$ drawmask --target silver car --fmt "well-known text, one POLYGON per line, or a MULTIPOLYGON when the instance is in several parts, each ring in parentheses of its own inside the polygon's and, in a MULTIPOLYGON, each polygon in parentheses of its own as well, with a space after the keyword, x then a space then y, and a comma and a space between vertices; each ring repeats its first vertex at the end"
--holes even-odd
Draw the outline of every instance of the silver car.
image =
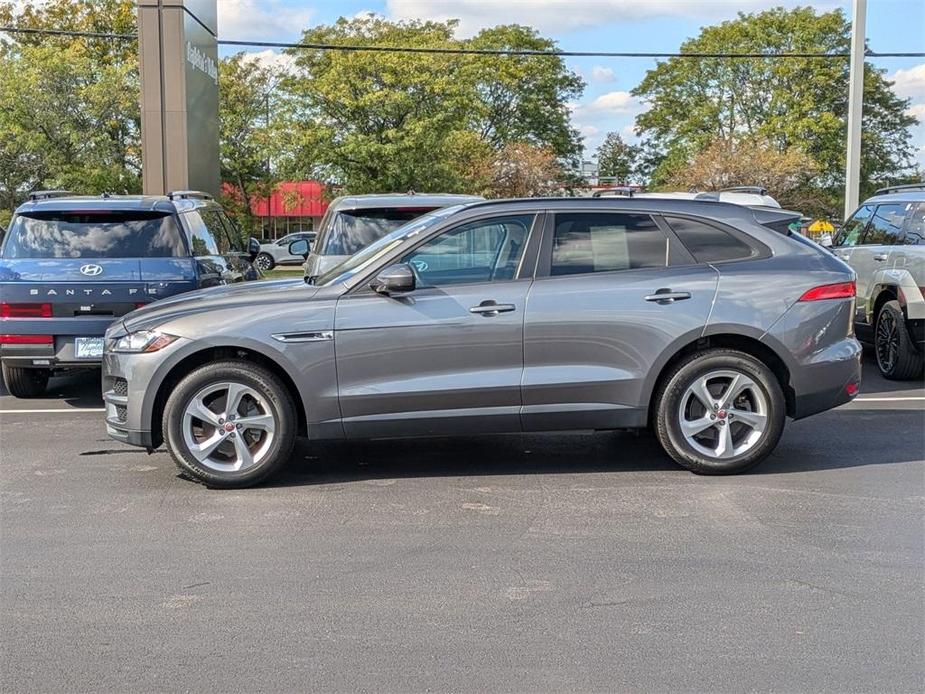
POLYGON ((882 189, 863 202, 842 228, 833 243, 833 251, 857 273, 858 292, 855 325, 859 338, 873 345, 879 370, 884 377, 893 380, 921 379, 925 363, 925 184, 916 184, 882 189))
POLYGON ((106 335, 103 384, 107 431, 115 439, 151 449, 164 443, 185 475, 214 487, 241 487, 261 481, 287 463, 296 435, 315 440, 652 427, 667 454, 687 469, 704 474, 738 473, 765 458, 775 448, 787 417, 800 418, 849 402, 859 391, 861 349, 851 330, 855 299, 854 272, 835 256, 803 238, 770 228, 782 211, 754 210, 722 202, 583 198, 481 202, 438 210, 394 231, 310 283, 297 279, 207 290, 157 303, 118 320, 106 335))
POLYGON ((316 232, 294 232, 270 243, 261 244, 259 252, 253 263, 262 271, 272 270, 276 265, 299 264, 304 263, 304 256, 290 253, 290 245, 298 241, 305 241, 309 249, 316 237, 316 232))

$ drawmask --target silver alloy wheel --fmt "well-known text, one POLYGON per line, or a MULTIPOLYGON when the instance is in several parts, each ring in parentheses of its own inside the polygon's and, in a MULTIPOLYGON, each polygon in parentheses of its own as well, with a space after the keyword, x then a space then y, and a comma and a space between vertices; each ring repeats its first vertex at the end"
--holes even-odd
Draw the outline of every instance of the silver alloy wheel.
POLYGON ((232 382, 222 382, 212 384, 202 389, 191 398, 183 412, 182 431, 185 444, 192 455, 204 466, 219 472, 239 472, 260 464, 273 442, 277 424, 272 411, 264 396, 249 386, 232 382))
POLYGON ((686 389, 680 401, 679 412, 680 429, 688 444, 701 455, 716 459, 726 459, 738 456, 753 448, 762 438, 768 423, 769 407, 766 395, 760 386, 749 376, 737 370, 724 369, 712 371, 700 377, 686 389))
POLYGON ((254 262, 257 267, 262 271, 267 271, 271 269, 273 264, 272 259, 267 253, 260 253, 256 258, 254 262))

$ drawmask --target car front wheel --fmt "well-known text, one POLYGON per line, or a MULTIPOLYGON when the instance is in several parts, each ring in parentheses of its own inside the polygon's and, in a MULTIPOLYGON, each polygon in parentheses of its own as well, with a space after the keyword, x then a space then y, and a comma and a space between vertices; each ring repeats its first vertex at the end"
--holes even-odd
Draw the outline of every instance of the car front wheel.
POLYGON ((665 451, 680 465, 698 474, 728 474, 740 472, 760 462, 774 449, 783 431, 786 409, 781 387, 771 370, 759 360, 744 352, 726 349, 713 349, 694 354, 677 365, 667 377, 658 399, 655 420, 656 434, 665 451))
POLYGON ((905 318, 899 303, 892 299, 884 304, 877 316, 874 339, 875 352, 879 370, 884 377, 891 380, 907 380, 919 377, 923 370, 923 354, 918 351, 913 343, 905 324, 905 318))
POLYGON ((184 474, 208 486, 226 488, 251 486, 264 480, 286 463, 292 450, 297 424, 295 408, 286 387, 274 374, 259 366, 241 361, 225 361, 206 365, 191 372, 175 387, 165 406, 163 420, 166 444, 175 462, 184 474))
POLYGON ((267 271, 272 270, 276 263, 273 257, 266 252, 258 254, 253 263, 262 271, 267 271))

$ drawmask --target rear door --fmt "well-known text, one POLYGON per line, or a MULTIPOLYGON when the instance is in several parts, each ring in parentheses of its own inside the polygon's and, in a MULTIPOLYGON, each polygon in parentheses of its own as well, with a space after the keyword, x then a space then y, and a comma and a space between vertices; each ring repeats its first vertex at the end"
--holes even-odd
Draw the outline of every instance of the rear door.
POLYGON ((340 405, 347 437, 371 437, 519 431, 520 387, 523 364, 523 324, 525 303, 533 272, 521 266, 534 221, 534 214, 495 216, 459 225, 427 240, 400 259, 415 268, 417 289, 398 296, 381 296, 364 287, 339 299, 336 311, 335 338, 340 405))
POLYGON ((697 265, 662 222, 645 213, 562 211, 554 214, 546 234, 536 278, 527 300, 524 334, 524 361, 522 422, 525 430, 545 430, 645 425, 644 384, 654 362, 680 337, 704 329, 717 285, 718 272, 706 265, 697 265))

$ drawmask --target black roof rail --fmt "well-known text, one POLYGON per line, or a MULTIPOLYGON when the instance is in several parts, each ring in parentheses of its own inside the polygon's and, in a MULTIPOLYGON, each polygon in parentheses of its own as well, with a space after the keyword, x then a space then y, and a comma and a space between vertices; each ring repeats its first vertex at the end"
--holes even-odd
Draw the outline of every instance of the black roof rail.
POLYGON ((62 197, 71 196, 75 194, 71 191, 55 189, 57 190, 42 190, 30 192, 28 196, 29 200, 34 201, 62 197))
POLYGON ((889 186, 879 189, 874 192, 874 196, 883 195, 898 192, 908 192, 921 190, 925 190, 925 182, 922 183, 908 184, 889 186))
POLYGON ((706 191, 697 193, 696 194, 694 200, 716 201, 715 202, 720 201, 720 193, 717 191, 706 191))
POLYGON ((179 199, 195 199, 212 200, 213 196, 203 191, 191 190, 170 191, 167 196, 170 200, 179 199))
POLYGON ((767 189, 762 186, 735 186, 727 188, 721 189, 721 192, 732 192, 747 193, 759 195, 767 195, 768 193, 767 189))

